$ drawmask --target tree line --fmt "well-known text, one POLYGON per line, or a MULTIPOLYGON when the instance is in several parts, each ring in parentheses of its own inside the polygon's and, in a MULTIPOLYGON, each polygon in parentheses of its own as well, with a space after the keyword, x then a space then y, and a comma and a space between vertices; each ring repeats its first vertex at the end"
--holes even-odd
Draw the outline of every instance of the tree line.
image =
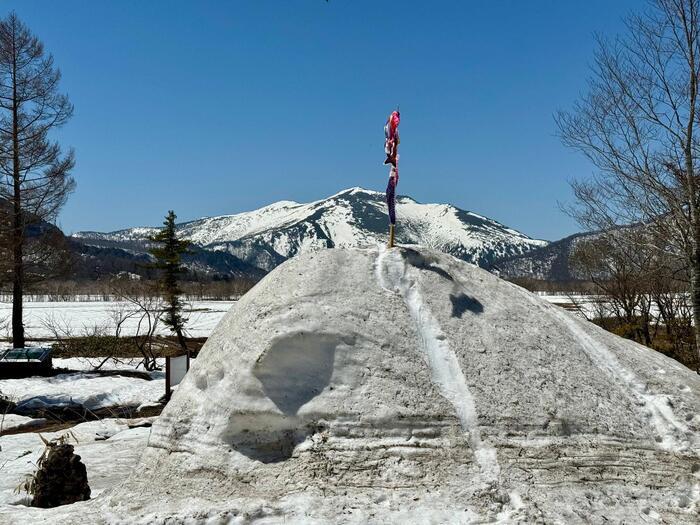
POLYGON ((587 276, 587 294, 582 296, 570 295, 570 301, 592 321, 611 331, 657 350, 696 370, 700 368, 695 345, 691 297, 688 291, 689 280, 688 269, 675 255, 670 255, 659 246, 651 248, 654 242, 646 228, 640 226, 603 233, 580 243, 574 248, 570 262, 575 273, 587 276))
POLYGON ((600 38, 586 92, 569 111, 559 111, 555 120, 563 143, 583 153, 598 169, 592 176, 572 182, 575 201, 566 209, 586 231, 598 231, 598 237, 577 247, 574 260, 595 285, 597 291, 614 303, 622 321, 638 327, 637 337, 648 343, 654 326, 663 325, 673 343, 691 348, 696 369, 700 360, 700 135, 700 104, 698 91, 700 79, 700 0, 651 0, 647 11, 627 17, 627 33, 614 39, 600 38))

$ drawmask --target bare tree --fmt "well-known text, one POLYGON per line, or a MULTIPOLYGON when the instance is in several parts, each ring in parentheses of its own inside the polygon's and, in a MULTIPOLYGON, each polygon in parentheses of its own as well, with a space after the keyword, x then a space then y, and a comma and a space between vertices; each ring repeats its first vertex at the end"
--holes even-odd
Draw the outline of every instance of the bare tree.
POLYGON ((618 329, 624 328, 625 335, 647 345, 652 344, 649 329, 651 298, 648 287, 648 281, 652 271, 652 259, 645 250, 638 250, 640 231, 635 229, 621 229, 598 235, 592 238, 579 242, 574 249, 570 258, 573 269, 578 274, 584 275, 595 286, 594 292, 598 300, 598 322, 605 325, 608 319, 613 319, 618 329))
POLYGON ((576 103, 572 111, 557 113, 556 120, 564 144, 582 151, 600 170, 589 179, 572 183, 577 202, 569 210, 586 229, 607 231, 623 225, 642 224, 654 239, 664 239, 665 245, 645 244, 638 248, 659 249, 681 258, 690 275, 690 289, 697 353, 700 357, 700 180, 698 176, 700 145, 696 128, 700 122, 698 83, 700 76, 700 0, 652 0, 648 12, 627 19, 628 35, 611 41, 600 38, 587 93, 576 103))
POLYGON ((38 240, 52 237, 57 241, 57 232, 46 224, 56 219, 58 213, 75 184, 69 173, 74 165, 73 153, 63 154, 58 144, 49 138, 50 132, 65 123, 72 116, 73 108, 66 95, 57 92, 61 73, 54 67, 52 56, 44 51, 43 45, 18 18, 14 12, 0 22, 0 204, 7 209, 9 231, 8 235, 13 289, 13 312, 12 321, 13 341, 14 347, 24 347, 25 341, 23 318, 23 296, 27 263, 51 261, 55 252, 51 249, 42 249, 43 244, 38 240))
POLYGON ((128 320, 134 323, 133 332, 133 340, 143 358, 142 362, 146 370, 152 371, 158 368, 156 353, 160 348, 156 340, 160 324, 165 311, 163 301, 157 294, 143 288, 139 283, 135 283, 122 279, 115 279, 112 283, 112 295, 124 303, 123 307, 113 313, 113 318, 116 322, 116 333, 119 338, 124 323, 128 320))
MULTIPOLYGON (((623 228, 599 234, 578 243, 571 254, 570 262, 575 273, 586 277, 593 287, 590 296, 585 297, 582 311, 592 314, 589 319, 609 330, 667 354, 690 368, 700 368, 693 343, 692 328, 692 317, 688 299, 686 272, 675 255, 665 254, 662 248, 666 243, 650 238, 647 228, 639 226, 632 228, 623 228)), ((572 295, 572 301, 575 305, 577 301, 572 295)))
POLYGON ((42 317, 40 321, 42 325, 52 336, 53 340, 58 341, 71 338, 75 336, 73 328, 69 320, 64 316, 56 314, 56 310, 50 310, 47 314, 42 317))

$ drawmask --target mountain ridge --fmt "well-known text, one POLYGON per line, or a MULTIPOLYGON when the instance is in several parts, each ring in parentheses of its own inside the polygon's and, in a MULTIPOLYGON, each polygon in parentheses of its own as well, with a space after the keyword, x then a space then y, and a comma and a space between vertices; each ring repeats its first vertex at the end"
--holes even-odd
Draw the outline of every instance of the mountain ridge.
MULTIPOLYGON (((354 186, 317 201, 303 203, 287 200, 275 202, 255 210, 232 214, 204 217, 177 224, 179 235, 210 251, 224 251, 268 272, 286 259, 310 250, 338 247, 372 247, 386 242, 388 218, 383 193, 354 186)), ((548 245, 548 241, 533 239, 518 231, 488 217, 447 204, 421 203, 409 196, 397 196, 397 213, 398 219, 397 242, 404 244, 417 244, 431 247, 487 268, 498 259, 520 255, 548 245)), ((158 227, 135 227, 105 233, 84 231, 73 234, 73 238, 87 244, 144 250, 148 236, 156 232, 158 227)))

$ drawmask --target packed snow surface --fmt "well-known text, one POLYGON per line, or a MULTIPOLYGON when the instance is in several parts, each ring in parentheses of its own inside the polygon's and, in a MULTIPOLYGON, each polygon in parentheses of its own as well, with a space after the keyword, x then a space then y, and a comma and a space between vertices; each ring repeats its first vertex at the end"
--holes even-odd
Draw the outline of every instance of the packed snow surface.
POLYGON ((609 333, 485 271, 437 251, 416 248, 327 250, 296 257, 272 272, 230 309, 200 352, 200 356, 153 427, 146 450, 129 479, 94 500, 48 511, 0 507, 0 522, 71 523, 655 523, 696 524, 700 517, 700 378, 690 370, 656 352, 609 333))
POLYGON ((422 297, 417 281, 419 277, 418 271, 411 266, 399 251, 395 251, 380 253, 376 268, 378 280, 384 288, 401 294, 410 313, 418 334, 421 348, 424 352, 426 361, 430 368, 432 381, 438 386, 443 397, 451 402, 468 438, 475 456, 486 478, 490 480, 496 480, 500 470, 495 449, 482 441, 480 433, 474 399, 455 353, 450 349, 448 341, 437 320, 430 312, 422 297))

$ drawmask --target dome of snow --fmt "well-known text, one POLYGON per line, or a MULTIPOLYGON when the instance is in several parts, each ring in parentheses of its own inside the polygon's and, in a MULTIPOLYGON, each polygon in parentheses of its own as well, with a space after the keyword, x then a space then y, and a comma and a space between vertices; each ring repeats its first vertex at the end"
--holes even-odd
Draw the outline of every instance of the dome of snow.
MULTIPOLYGON (((71 518, 100 515, 108 521, 177 523, 188 521, 286 523, 382 523, 559 522, 697 523, 700 513, 700 376, 661 354, 611 334, 487 272, 442 253, 421 249, 400 248, 389 250, 326 250, 293 258, 271 273, 233 307, 206 343, 190 372, 153 428, 139 468, 123 486, 89 503, 75 505, 71 518)), ((56 510, 51 519, 70 516, 56 510)))

